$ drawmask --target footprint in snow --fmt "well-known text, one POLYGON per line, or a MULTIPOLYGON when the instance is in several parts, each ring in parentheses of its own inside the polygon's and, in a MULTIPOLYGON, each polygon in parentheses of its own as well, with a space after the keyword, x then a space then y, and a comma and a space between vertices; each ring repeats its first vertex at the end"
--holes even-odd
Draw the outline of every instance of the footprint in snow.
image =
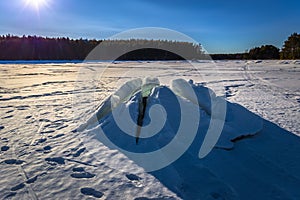
POLYGON ((16 191, 21 189, 25 187, 25 184, 23 183, 21 183, 11 188, 11 191, 16 191))
POLYGON ((42 148, 46 151, 50 151, 52 148, 52 147, 48 145, 42 148))
POLYGON ((134 174, 126 174, 126 176, 129 180, 134 181, 138 181, 142 179, 138 176, 134 174))
POLYGON ((74 172, 84 172, 85 171, 83 167, 75 167, 71 170, 74 172))
POLYGON ((33 146, 35 146, 45 142, 47 139, 45 138, 42 138, 38 139, 33 142, 33 146))
POLYGON ((66 134, 58 134, 54 136, 51 136, 50 134, 49 138, 54 139, 64 136, 66 134))
POLYGON ((40 152, 41 152, 45 154, 50 153, 52 148, 51 146, 47 145, 48 146, 44 146, 42 149, 38 149, 35 151, 40 152))
POLYGON ((52 147, 48 145, 46 146, 44 146, 42 151, 43 151, 44 154, 51 152, 52 147))
POLYGON ((85 171, 86 170, 82 167, 74 167, 72 170, 74 173, 71 174, 71 177, 74 178, 92 178, 96 175, 85 171))
POLYGON ((31 107, 26 105, 20 105, 22 106, 17 106, 16 109, 19 110, 26 110, 31 107))
POLYGON ((7 116, 1 118, 3 119, 12 118, 13 116, 14 115, 11 115, 7 116))
POLYGON ((80 190, 82 194, 95 197, 96 198, 100 198, 104 195, 103 193, 92 188, 84 187, 86 188, 81 188, 80 190))
POLYGON ((65 128, 69 126, 68 125, 64 125, 59 127, 55 130, 60 130, 65 128))
POLYGON ((47 134, 54 133, 56 131, 54 130, 47 130, 45 131, 41 131, 40 134, 47 134))
POLYGON ((9 159, 2 161, 7 164, 14 165, 12 164, 21 165, 24 161, 23 160, 13 159, 9 159))
POLYGON ((1 149, 1 151, 5 151, 9 150, 9 146, 2 146, 1 149))
POLYGON ((142 182, 141 183, 142 178, 134 174, 127 174, 125 175, 127 179, 131 181, 131 183, 137 187, 142 187, 144 186, 142 182))
POLYGON ((84 152, 86 149, 87 148, 83 148, 79 149, 76 153, 73 154, 74 157, 79 157, 83 151, 84 152))
POLYGON ((33 178, 28 178, 26 182, 27 184, 31 184, 35 182, 39 176, 43 176, 47 174, 46 172, 42 172, 42 173, 32 177, 33 178))
POLYGON ((8 199, 15 196, 17 193, 15 192, 11 192, 7 195, 6 195, 4 199, 8 199))
POLYGON ((80 178, 78 179, 83 178, 91 178, 95 177, 95 174, 94 174, 87 172, 83 171, 85 172, 75 173, 71 174, 71 177, 74 178, 80 178))
POLYGON ((28 184, 34 183, 37 179, 38 176, 34 176, 33 178, 29 178, 26 182, 28 184))
POLYGON ((65 159, 61 157, 51 157, 53 158, 50 157, 45 159, 48 163, 52 165, 61 164, 65 164, 65 159))

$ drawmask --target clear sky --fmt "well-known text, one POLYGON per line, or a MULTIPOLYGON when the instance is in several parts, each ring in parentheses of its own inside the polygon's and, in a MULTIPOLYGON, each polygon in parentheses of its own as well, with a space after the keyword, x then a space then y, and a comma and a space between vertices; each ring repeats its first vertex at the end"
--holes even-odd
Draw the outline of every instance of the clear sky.
POLYGON ((103 39, 119 32, 134 28, 151 27, 160 27, 172 29, 183 33, 191 37, 198 42, 202 44, 209 53, 226 53, 243 52, 247 49, 265 44, 271 44, 281 48, 284 41, 288 36, 294 32, 300 32, 300 0, 294 0, 208 0, 204 1, 200 0, 183 1, 171 0, 124 0, 122 1, 112 0, 0 0, 0 34, 26 35, 53 36, 76 38, 89 38, 103 39), (33 1, 40 1, 38 8, 33 1))

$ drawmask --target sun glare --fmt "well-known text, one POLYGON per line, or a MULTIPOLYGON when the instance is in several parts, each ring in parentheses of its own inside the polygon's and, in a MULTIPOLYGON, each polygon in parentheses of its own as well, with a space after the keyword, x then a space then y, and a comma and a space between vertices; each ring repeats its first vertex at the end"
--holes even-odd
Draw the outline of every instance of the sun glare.
POLYGON ((29 6, 37 10, 38 10, 42 7, 47 6, 48 2, 48 0, 24 0, 27 7, 28 6, 29 6))

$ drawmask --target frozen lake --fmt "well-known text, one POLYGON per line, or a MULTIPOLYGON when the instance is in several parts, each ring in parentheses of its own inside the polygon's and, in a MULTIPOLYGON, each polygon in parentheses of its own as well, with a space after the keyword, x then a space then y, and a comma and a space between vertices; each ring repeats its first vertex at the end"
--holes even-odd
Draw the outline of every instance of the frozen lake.
POLYGON ((168 85, 171 80, 176 78, 193 79, 196 83, 201 83, 212 89, 220 96, 224 96, 228 101, 239 104, 262 117, 295 134, 300 136, 300 61, 220 61, 212 62, 208 61, 187 63, 188 62, 127 62, 105 63, 89 63, 7 64, 0 64, 0 110, 1 114, 0 131, 0 198, 37 199, 57 198, 82 199, 88 196, 118 199, 124 197, 131 199, 142 197, 149 198, 174 199, 178 198, 175 194, 150 175, 144 177, 143 181, 131 174, 110 169, 93 158, 93 152, 88 152, 80 139, 70 132, 77 126, 87 120, 90 115, 99 106, 101 102, 126 81, 137 77, 152 76, 159 78, 162 84, 168 85), (98 179, 89 180, 96 176, 98 179))
MULTIPOLYGON (((53 64, 6 64, 0 66, 1 85, 0 96, 1 106, 6 107, 0 110, 4 113, 25 104, 28 108, 26 110, 31 112, 31 115, 40 115, 47 110, 49 112, 55 109, 59 110, 67 116, 72 109, 67 109, 74 103, 71 101, 81 101, 73 98, 87 98, 86 102, 81 102, 81 106, 87 110, 90 105, 98 106, 107 96, 124 82, 135 77, 142 77, 146 75, 157 76, 163 84, 169 85, 169 80, 177 78, 192 79, 196 82, 204 83, 209 87, 216 91, 223 87, 218 94, 226 93, 226 99, 240 104, 263 117, 296 134, 299 134, 300 126, 298 120, 300 117, 299 107, 300 97, 300 61, 265 61, 261 62, 249 61, 226 61, 206 62, 204 61, 199 63, 193 62, 192 64, 179 62, 129 62, 112 64, 108 63, 74 64, 70 63, 64 64, 57 63, 53 64), (39 109, 34 108, 34 104, 39 104, 39 109)), ((18 115, 14 114, 11 120, 15 120, 18 115)))

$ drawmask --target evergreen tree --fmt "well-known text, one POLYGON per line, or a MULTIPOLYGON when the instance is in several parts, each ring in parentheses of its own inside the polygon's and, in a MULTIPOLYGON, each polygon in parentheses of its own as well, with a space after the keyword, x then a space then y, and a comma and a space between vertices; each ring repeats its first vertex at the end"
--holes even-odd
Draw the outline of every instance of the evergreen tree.
POLYGON ((204 53, 200 44, 195 44, 187 42, 180 42, 176 41, 135 39, 125 40, 89 40, 80 38, 76 40, 64 37, 60 38, 46 38, 35 36, 23 36, 21 37, 9 35, 0 36, 0 60, 84 60, 90 52, 100 44, 101 47, 95 56, 89 58, 100 60, 112 60, 116 59, 123 60, 171 60, 194 59, 201 59, 204 53))
POLYGON ((288 38, 284 43, 280 56, 281 59, 300 59, 300 34, 294 33, 292 35, 288 37, 288 38))
POLYGON ((250 59, 278 59, 279 57, 279 48, 276 47, 272 45, 262 45, 261 47, 257 47, 250 49, 250 50, 247 56, 249 60, 250 59))

